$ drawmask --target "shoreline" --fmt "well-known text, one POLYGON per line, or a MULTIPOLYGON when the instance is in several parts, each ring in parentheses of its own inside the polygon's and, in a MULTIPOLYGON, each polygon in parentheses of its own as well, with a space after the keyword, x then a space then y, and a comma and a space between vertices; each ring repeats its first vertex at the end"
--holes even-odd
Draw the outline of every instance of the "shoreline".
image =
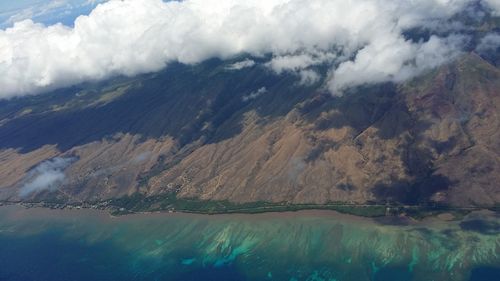
POLYGON ((228 210, 213 210, 207 211, 192 209, 185 209, 133 210, 129 210, 105 203, 96 204, 84 203, 80 205, 64 203, 36 202, 22 202, 0 201, 0 207, 5 206, 16 206, 28 209, 32 209, 37 208, 49 210, 93 210, 105 213, 114 218, 124 217, 162 215, 174 214, 216 216, 226 216, 245 215, 252 216, 259 215, 311 213, 319 214, 336 214, 367 219, 396 219, 414 221, 420 221, 427 218, 438 217, 444 215, 450 220, 459 220, 471 212, 484 211, 499 212, 498 208, 472 207, 454 207, 436 206, 432 207, 418 206, 403 206, 381 205, 355 204, 334 204, 316 205, 312 204, 294 205, 278 205, 262 207, 230 209, 228 210), (359 210, 367 209, 370 208, 378 208, 377 213, 371 214, 360 214, 359 210), (382 208, 385 210, 383 215, 378 211, 382 208), (409 214, 408 210, 414 212, 409 214))
MULTIPOLYGON (((187 219, 213 221, 237 220, 242 221, 260 221, 290 219, 308 219, 331 219, 337 221, 366 224, 375 222, 374 218, 358 216, 342 213, 331 210, 306 210, 275 212, 255 213, 225 213, 215 214, 187 212, 181 211, 171 212, 165 211, 143 212, 136 212, 118 216, 114 215, 107 210, 84 208, 77 209, 75 208, 58 209, 39 206, 26 206, 22 204, 0 204, 0 215, 3 209, 6 210, 7 217, 11 219, 23 219, 27 217, 34 218, 53 218, 63 220, 71 220, 76 218, 89 217, 102 221, 128 222, 139 221, 153 221, 167 219, 187 219)), ((412 222, 418 223, 416 220, 412 222)))
POLYGON ((408 217, 366 217, 343 213, 332 210, 324 210, 305 209, 294 211, 268 212, 262 213, 227 213, 213 214, 186 212, 168 212, 164 211, 146 212, 138 212, 117 216, 112 214, 107 210, 93 209, 89 208, 57 209, 39 206, 26 206, 22 204, 5 204, 0 206, 0 215, 3 209, 7 219, 14 220, 49 218, 62 221, 70 221, 74 219, 89 218, 104 222, 123 222, 154 221, 166 219, 187 219, 209 221, 213 222, 229 220, 248 221, 279 221, 289 219, 295 219, 330 220, 345 223, 350 223, 367 225, 380 225, 400 227, 457 222, 464 219, 453 216, 452 220, 444 220, 437 216, 430 216, 419 220, 408 217))
MULTIPOLYGON (((497 264, 498 258, 493 252, 498 245, 498 240, 491 232, 487 232, 473 222, 481 221, 492 226, 489 231, 494 231, 500 219, 495 212, 473 212, 463 219, 450 221, 436 216, 417 221, 411 220, 404 224, 392 224, 382 220, 344 214, 328 210, 305 210, 294 212, 277 212, 273 213, 205 215, 179 212, 172 213, 164 212, 142 213, 113 217, 107 211, 92 209, 52 209, 33 206, 29 209, 19 204, 4 205, 0 210, 0 237, 6 241, 37 242, 43 245, 53 237, 71 245, 84 245, 86 253, 96 253, 99 257, 103 251, 92 251, 96 245, 112 245, 112 248, 105 248, 110 257, 119 256, 144 258, 144 265, 156 264, 151 258, 169 262, 157 264, 164 269, 168 263, 174 270, 185 269, 183 261, 197 260, 189 266, 217 266, 223 261, 230 263, 248 264, 251 272, 262 262, 261 256, 270 264, 285 258, 297 268, 306 261, 319 269, 324 268, 325 261, 332 266, 341 265, 338 270, 354 266, 353 272, 373 269, 373 265, 386 265, 387 257, 397 257, 386 267, 401 266, 422 264, 422 271, 427 275, 426 268, 436 264, 436 251, 440 267, 435 270, 437 280, 442 277, 441 272, 454 268, 454 274, 461 274, 463 269, 453 258, 460 255, 473 262, 471 266, 497 264), (478 262, 474 259, 475 253, 481 253, 485 259, 478 262), (415 259, 415 250, 423 259, 415 259), (460 245, 459 251, 452 245, 460 245)), ((78 254, 68 260, 73 263, 83 257, 79 251, 67 251, 78 254)), ((58 253, 50 247, 46 259, 58 253)), ((18 247, 12 246, 10 254, 19 252, 18 247)), ((26 252, 38 255, 37 251, 33 252, 32 247, 28 247, 26 252)), ((268 271, 267 267, 259 280, 264 279, 268 271)), ((284 272, 290 267, 286 266, 279 270, 284 272)), ((26 255, 20 255, 22 261, 26 255)))

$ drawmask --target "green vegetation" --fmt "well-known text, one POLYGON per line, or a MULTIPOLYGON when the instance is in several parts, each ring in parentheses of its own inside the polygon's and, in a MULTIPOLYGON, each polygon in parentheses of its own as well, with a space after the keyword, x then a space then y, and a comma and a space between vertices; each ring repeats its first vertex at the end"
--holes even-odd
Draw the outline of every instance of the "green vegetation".
POLYGON ((459 220, 466 216, 473 209, 466 209, 454 208, 447 206, 407 206, 399 210, 407 216, 419 220, 425 218, 425 217, 436 216, 442 213, 448 213, 453 215, 454 219, 459 220))
POLYGON ((69 203, 61 198, 54 198, 46 200, 37 200, 29 202, 20 202, 0 201, 0 204, 21 204, 27 207, 43 207, 56 209, 73 208, 87 208, 105 210, 116 216, 138 213, 165 211, 204 214, 253 214, 273 212, 292 212, 304 210, 329 210, 352 215, 366 217, 401 216, 409 217, 418 220, 445 213, 451 214, 454 220, 461 220, 472 211, 486 209, 496 212, 500 212, 500 205, 487 207, 483 206, 467 207, 463 208, 437 204, 405 205, 394 203, 385 203, 369 202, 365 204, 359 204, 340 202, 332 202, 324 204, 294 204, 283 202, 279 203, 267 202, 236 203, 228 201, 201 200, 194 198, 178 198, 175 193, 149 196, 139 193, 131 195, 104 201, 82 202, 69 203))
POLYGON ((419 205, 384 204, 373 202, 369 202, 365 204, 358 204, 339 202, 332 202, 325 204, 292 204, 284 202, 280 203, 265 202, 237 203, 226 201, 201 200, 194 198, 177 198, 176 194, 172 193, 153 196, 146 196, 140 193, 104 201, 84 202, 67 203, 59 198, 41 201, 21 202, 0 201, 0 204, 21 204, 27 207, 43 207, 56 209, 73 208, 87 208, 105 210, 116 216, 140 213, 167 211, 202 214, 253 214, 273 212, 292 212, 304 210, 329 210, 352 215, 366 217, 401 216, 409 217, 417 220, 445 213, 451 214, 454 220, 461 220, 472 211, 486 209, 496 212, 500 211, 499 204, 492 207, 455 207, 444 205, 431 205, 427 204, 419 205))
POLYGON ((263 202, 241 203, 235 203, 227 201, 212 201, 195 199, 177 198, 176 194, 167 194, 148 197, 138 193, 133 195, 112 200, 108 205, 114 207, 112 214, 116 215, 120 215, 138 212, 146 212, 166 210, 195 213, 214 214, 241 213, 246 213, 251 214, 255 213, 276 212, 283 212, 305 210, 332 210, 344 213, 367 217, 377 217, 386 215, 386 207, 381 205, 359 205, 340 203, 332 203, 319 205, 317 204, 300 204, 278 203, 263 202))
MULTIPOLYGON (((262 202, 242 203, 235 203, 227 201, 217 201, 201 200, 193 198, 177 198, 175 193, 166 194, 147 197, 137 192, 136 194, 115 199, 108 202, 107 206, 113 215, 123 215, 140 212, 171 211, 191 213, 210 214, 229 214, 233 213, 252 214, 271 212, 285 212, 305 210, 330 210, 342 213, 365 217, 397 216, 402 215, 419 220, 430 216, 434 216, 444 213, 451 213, 456 220, 462 218, 473 210, 484 209, 480 207, 459 208, 443 205, 423 205, 409 206, 394 204, 378 204, 373 202, 366 204, 352 204, 340 202, 333 202, 325 204, 299 204, 262 202)), ((489 209, 498 210, 498 205, 489 209)))

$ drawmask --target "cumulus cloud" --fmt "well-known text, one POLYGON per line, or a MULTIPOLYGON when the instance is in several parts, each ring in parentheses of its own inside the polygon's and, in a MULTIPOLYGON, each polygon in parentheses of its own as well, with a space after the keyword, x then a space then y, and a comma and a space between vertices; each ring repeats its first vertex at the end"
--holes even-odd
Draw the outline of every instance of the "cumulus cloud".
MULTIPOLYGON (((103 79, 117 75, 131 76, 160 70, 173 61, 190 64, 214 57, 226 59, 243 53, 260 57, 271 54, 273 58, 269 66, 278 72, 295 71, 304 82, 317 80, 310 67, 329 61, 331 69, 329 88, 333 91, 340 91, 345 88, 371 82, 400 81, 448 59, 460 51, 460 47, 450 38, 433 37, 427 42, 415 42, 405 39, 403 33, 408 29, 425 26, 431 28, 450 18, 476 0, 350 0, 192 0, 164 2, 160 0, 112 0, 97 6, 89 15, 77 18, 72 28, 60 24, 47 26, 28 20, 15 23, 13 27, 0 31, 0 98, 38 93, 86 81, 103 79)), ((488 0, 489 6, 497 0, 488 0)))
POLYGON ((62 184, 65 179, 64 169, 68 167, 74 160, 73 158, 62 158, 58 157, 53 159, 45 161, 41 163, 28 173, 27 178, 27 182, 23 185, 19 191, 19 194, 22 198, 38 192, 46 190, 54 190, 58 188, 62 184))

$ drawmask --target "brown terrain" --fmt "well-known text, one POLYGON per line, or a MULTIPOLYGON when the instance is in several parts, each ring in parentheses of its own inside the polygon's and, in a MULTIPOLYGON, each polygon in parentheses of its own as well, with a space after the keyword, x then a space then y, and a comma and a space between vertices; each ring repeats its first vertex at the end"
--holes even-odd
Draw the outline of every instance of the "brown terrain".
POLYGON ((61 90, 52 94, 5 102, 0 114, 0 200, 20 201, 45 200, 57 198, 71 202, 105 200, 139 192, 147 196, 171 193, 180 198, 196 198, 204 200, 226 200, 237 203, 250 202, 328 203, 333 202, 363 203, 368 202, 396 202, 406 204, 437 202, 454 206, 492 206, 500 203, 500 69, 475 54, 471 53, 413 80, 400 85, 381 85, 362 88, 340 97, 331 96, 323 90, 321 82, 312 87, 298 87, 290 75, 275 76, 259 65, 237 72, 227 71, 225 62, 214 60, 195 66, 176 65, 160 73, 131 79, 119 79, 91 86, 61 90), (30 174, 37 165, 54 157, 71 158, 72 162, 64 171, 65 179, 56 186, 21 196, 19 192, 30 180, 30 174), (268 91, 251 99, 245 99, 262 86, 268 91))

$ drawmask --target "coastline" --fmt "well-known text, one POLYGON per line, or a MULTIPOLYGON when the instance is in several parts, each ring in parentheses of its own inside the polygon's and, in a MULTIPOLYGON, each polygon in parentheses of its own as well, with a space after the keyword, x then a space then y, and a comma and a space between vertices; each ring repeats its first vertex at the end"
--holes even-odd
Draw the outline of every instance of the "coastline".
POLYGON ((329 221, 343 224, 371 226, 391 227, 395 229, 411 229, 421 227, 439 229, 447 225, 460 223, 472 215, 478 214, 482 217, 491 217, 495 215, 487 211, 473 211, 463 216, 459 216, 449 213, 442 213, 438 215, 429 216, 417 220, 407 216, 366 217, 343 213, 332 210, 305 210, 274 212, 254 213, 230 213, 210 214, 187 212, 168 212, 164 211, 146 212, 138 212, 116 216, 105 210, 86 208, 58 209, 36 206, 29 207, 19 204, 0 205, 0 221, 32 221, 45 220, 64 223, 72 223, 76 220, 88 220, 103 223, 153 223, 167 221, 180 221, 189 220, 201 222, 202 221, 214 223, 236 221, 261 223, 274 221, 278 223, 284 220, 301 221, 313 221, 317 220, 322 222, 329 221))
POLYGON ((440 220, 460 220, 465 216, 472 212, 484 211, 499 212, 498 208, 474 207, 462 207, 464 208, 441 206, 404 206, 365 204, 334 204, 316 205, 312 204, 292 205, 277 205, 249 208, 240 208, 224 210, 176 209, 140 210, 131 210, 121 207, 112 205, 107 201, 96 204, 89 203, 77 204, 42 202, 22 202, 0 201, 0 207, 7 206, 17 206, 26 209, 67 210, 79 211, 80 210, 91 210, 106 214, 110 217, 116 218, 123 217, 174 215, 232 216, 242 215, 247 216, 293 216, 305 214, 310 214, 322 216, 327 215, 331 216, 332 214, 352 217, 362 219, 372 219, 400 221, 420 221, 429 218, 436 218, 441 217, 440 220), (375 210, 372 214, 369 212, 375 210))
MULTIPOLYGON (((218 270, 222 266, 235 266, 241 269, 243 274, 256 277, 248 280, 266 280, 267 273, 282 274, 286 277, 278 280, 291 280, 291 276, 313 276, 327 264, 331 270, 325 276, 333 272, 346 272, 350 276, 357 273, 369 272, 364 278, 341 280, 371 280, 378 270, 404 269, 405 276, 433 276, 432 280, 440 280, 449 274, 466 278, 471 270, 478 267, 495 266, 500 257, 494 253, 498 246, 498 237, 495 232, 499 223, 500 215, 492 212, 472 212, 463 219, 450 221, 444 217, 430 217, 420 220, 408 220, 391 223, 380 218, 369 218, 345 214, 329 210, 304 210, 292 212, 271 212, 255 214, 197 214, 181 212, 145 212, 113 217, 108 211, 88 208, 56 209, 32 206, 28 208, 19 204, 10 204, 0 207, 0 237, 10 250, 3 249, 3 260, 7 261, 16 256, 15 264, 22 264, 28 255, 36 264, 40 260, 39 251, 33 251, 32 244, 45 249, 43 259, 48 260, 55 258, 54 265, 64 260, 69 268, 77 263, 79 267, 93 268, 94 264, 123 264, 125 269, 132 268, 131 274, 146 276, 152 272, 163 272, 169 276, 174 272, 205 269, 218 270), (463 267, 455 260, 457 256, 466 258, 467 267, 463 267), (266 265, 259 271, 255 271, 256 265, 266 265), (71 253, 70 258, 56 259, 67 254, 71 253), (82 253, 89 258, 82 260, 82 253)), ((15 268, 10 265, 2 265, 6 268, 15 268)), ((390 271, 397 275, 402 271, 390 271)), ((69 271, 67 277, 74 273, 69 271)))

